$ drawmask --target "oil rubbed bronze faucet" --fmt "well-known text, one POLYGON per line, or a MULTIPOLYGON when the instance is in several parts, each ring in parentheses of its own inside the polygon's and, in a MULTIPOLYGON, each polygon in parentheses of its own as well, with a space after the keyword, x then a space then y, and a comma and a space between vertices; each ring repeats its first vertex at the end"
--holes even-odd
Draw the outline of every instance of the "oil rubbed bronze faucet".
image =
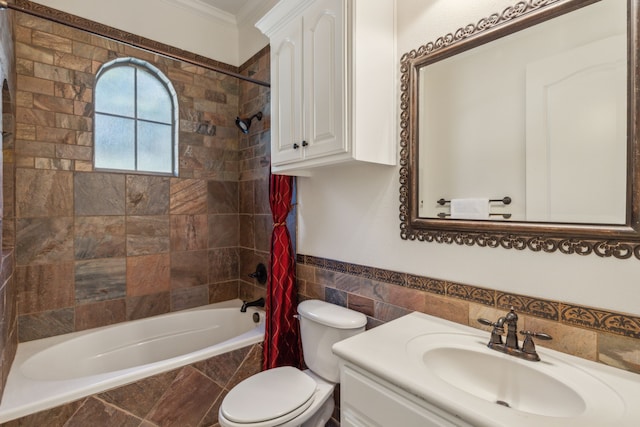
POLYGON ((518 317, 513 308, 505 316, 501 317, 495 322, 481 318, 477 319, 479 323, 493 327, 490 340, 487 346, 492 349, 498 351, 531 361, 539 361, 540 358, 535 349, 535 345, 532 338, 535 337, 544 340, 550 340, 553 338, 549 334, 527 331, 519 331, 525 338, 520 348, 517 335, 517 325, 518 317), (506 343, 503 343, 502 338, 505 323, 507 327, 506 343))
POLYGON ((262 296, 260 298, 254 301, 244 301, 240 310, 242 313, 246 312, 247 308, 250 307, 265 307, 265 300, 262 296))

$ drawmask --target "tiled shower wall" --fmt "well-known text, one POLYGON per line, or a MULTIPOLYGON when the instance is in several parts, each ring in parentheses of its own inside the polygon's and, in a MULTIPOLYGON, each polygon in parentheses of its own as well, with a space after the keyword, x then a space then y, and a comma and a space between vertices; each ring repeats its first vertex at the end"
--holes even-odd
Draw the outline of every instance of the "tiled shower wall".
MULTIPOLYGON (((0 255, 0 396, 3 391, 7 376, 17 348, 16 296, 15 283, 13 279, 13 271, 14 265, 13 248, 3 245, 0 255)), ((0 84, 2 84, 2 115, 1 122, 3 153, 12 151, 15 131, 15 108, 14 101, 16 96, 15 63, 13 52, 13 36, 11 30, 11 15, 5 11, 0 11, 0 84)), ((13 195, 12 188, 5 188, 0 199, 0 212, 6 214, 11 207, 3 206, 2 199, 11 200, 13 195)), ((2 189, 3 176, 12 174, 12 168, 3 168, 0 174, 0 189, 2 189)), ((0 242, 2 238, 0 229, 0 242)))
MULTIPOLYGON (((273 223, 269 203, 270 147, 270 89, 250 82, 240 81, 240 96, 239 115, 243 118, 251 117, 258 112, 263 112, 263 120, 253 119, 249 134, 240 133, 239 146, 239 215, 240 299, 253 300, 265 296, 265 286, 247 278, 248 274, 255 271, 257 263, 262 263, 269 267, 270 239, 273 223)), ((268 45, 240 68, 240 73, 253 79, 265 82, 270 82, 270 51, 268 45)))
MULTIPOLYGON (((5 182, 5 188, 15 187, 15 206, 7 206, 3 230, 5 246, 15 246, 18 325, 18 335, 20 342, 164 313, 237 297, 258 295, 264 290, 247 277, 257 262, 268 258, 267 221, 269 117, 253 123, 250 134, 240 138, 234 122, 239 110, 242 115, 261 110, 268 113, 269 89, 193 65, 171 59, 46 20, 15 13, 15 50, 17 62, 16 131, 15 152, 9 154, 15 165, 15 182, 5 182), (92 167, 92 117, 94 76, 104 62, 126 55, 149 61, 171 79, 179 98, 179 177, 169 177, 96 171, 92 167)), ((241 72, 268 79, 268 49, 250 59, 241 72)))

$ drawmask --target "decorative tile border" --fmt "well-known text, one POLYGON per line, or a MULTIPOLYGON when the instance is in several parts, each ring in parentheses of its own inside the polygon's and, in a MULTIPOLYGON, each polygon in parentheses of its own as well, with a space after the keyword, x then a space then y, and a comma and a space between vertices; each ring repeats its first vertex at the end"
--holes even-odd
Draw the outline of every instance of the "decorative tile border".
POLYGON ((448 296, 490 306, 495 306, 495 291, 463 284, 446 282, 446 296, 448 296))
POLYGON ((414 289, 416 289, 440 295, 445 295, 446 291, 445 283, 439 280, 435 279, 426 278, 426 277, 407 274, 407 281, 405 286, 414 289))
POLYGON ((529 297, 525 296, 506 293, 501 292, 497 292, 497 299, 496 304, 498 308, 508 309, 513 306, 517 311, 542 318, 555 321, 559 320, 559 304, 556 302, 529 297))
POLYGON ((592 308, 587 308, 575 305, 568 305, 562 304, 561 321, 570 324, 589 328, 640 339, 640 318, 624 314, 608 312, 592 308))
POLYGON ((617 335, 640 339, 640 317, 593 308, 510 293, 458 283, 444 281, 436 279, 367 266, 348 263, 340 261, 298 254, 297 262, 301 264, 358 277, 397 285, 430 293, 468 301, 492 307, 503 309, 515 308, 518 312, 532 316, 549 320, 556 321, 569 325, 611 333, 617 335))

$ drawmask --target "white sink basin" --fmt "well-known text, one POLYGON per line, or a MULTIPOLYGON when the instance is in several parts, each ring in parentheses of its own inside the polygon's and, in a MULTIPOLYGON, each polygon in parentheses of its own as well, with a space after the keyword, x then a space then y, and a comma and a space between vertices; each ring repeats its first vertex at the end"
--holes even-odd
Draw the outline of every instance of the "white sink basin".
POLYGON ((395 386, 409 395, 422 400, 427 408, 434 407, 466 426, 499 427, 599 427, 613 425, 620 427, 640 427, 640 375, 537 346, 541 361, 533 362, 487 348, 490 333, 420 313, 412 313, 335 344, 332 349, 343 361, 395 386))
POLYGON ((570 418, 587 415, 587 412, 611 414, 613 419, 625 412, 623 402, 615 391, 590 374, 561 360, 546 356, 542 361, 536 362, 528 361, 487 348, 488 337, 483 340, 476 335, 452 333, 432 333, 419 336, 408 341, 406 348, 411 360, 416 364, 417 368, 425 371, 436 380, 453 387, 456 392, 474 396, 485 401, 506 407, 516 411, 548 417, 559 417, 570 418))

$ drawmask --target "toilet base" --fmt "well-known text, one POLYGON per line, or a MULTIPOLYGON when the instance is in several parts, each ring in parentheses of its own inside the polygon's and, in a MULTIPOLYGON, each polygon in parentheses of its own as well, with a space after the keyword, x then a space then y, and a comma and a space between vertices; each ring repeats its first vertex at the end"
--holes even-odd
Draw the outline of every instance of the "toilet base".
POLYGON ((321 408, 308 420, 303 423, 300 427, 325 427, 327 423, 332 416, 335 405, 334 399, 332 395, 325 402, 321 408))

